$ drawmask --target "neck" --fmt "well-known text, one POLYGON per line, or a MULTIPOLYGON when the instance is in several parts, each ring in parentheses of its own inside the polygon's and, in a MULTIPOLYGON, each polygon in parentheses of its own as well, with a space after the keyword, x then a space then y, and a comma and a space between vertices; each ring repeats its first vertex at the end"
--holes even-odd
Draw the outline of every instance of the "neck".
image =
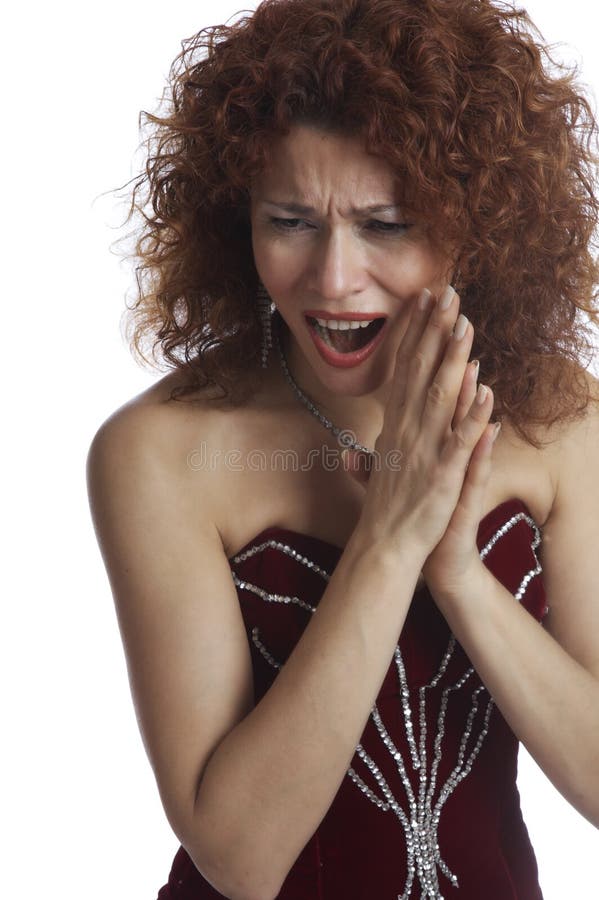
MULTIPOLYGON (((309 362, 286 326, 279 321, 277 330, 278 336, 291 376, 300 390, 335 426, 346 431, 351 430, 359 443, 371 449, 382 428, 384 412, 388 399, 391 386, 390 380, 371 391, 366 391, 358 395, 336 392, 325 386, 318 378, 309 362)), ((271 351, 276 358, 273 362, 286 380, 276 344, 271 351)), ((292 392, 298 404, 302 402, 292 392)))

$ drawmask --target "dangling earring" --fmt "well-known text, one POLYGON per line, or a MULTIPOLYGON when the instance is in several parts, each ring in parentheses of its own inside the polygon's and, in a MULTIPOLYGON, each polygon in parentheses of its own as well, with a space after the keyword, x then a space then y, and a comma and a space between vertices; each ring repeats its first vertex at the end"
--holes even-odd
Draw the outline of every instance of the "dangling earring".
POLYGON ((262 368, 266 368, 268 355, 272 345, 272 338, 271 319, 276 307, 261 281, 260 280, 257 292, 257 303, 259 311, 262 332, 261 347, 261 364, 262 368))

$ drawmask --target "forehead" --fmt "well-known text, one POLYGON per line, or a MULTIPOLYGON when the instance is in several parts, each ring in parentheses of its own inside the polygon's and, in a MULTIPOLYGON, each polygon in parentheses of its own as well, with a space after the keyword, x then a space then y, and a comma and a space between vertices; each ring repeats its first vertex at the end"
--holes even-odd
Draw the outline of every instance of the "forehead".
POLYGON ((269 148, 266 167, 252 184, 252 198, 257 202, 263 199, 294 199, 316 207, 331 197, 341 204, 358 206, 379 203, 392 203, 398 199, 398 185, 391 168, 385 161, 366 152, 360 139, 306 125, 295 125, 287 135, 277 138, 269 148))

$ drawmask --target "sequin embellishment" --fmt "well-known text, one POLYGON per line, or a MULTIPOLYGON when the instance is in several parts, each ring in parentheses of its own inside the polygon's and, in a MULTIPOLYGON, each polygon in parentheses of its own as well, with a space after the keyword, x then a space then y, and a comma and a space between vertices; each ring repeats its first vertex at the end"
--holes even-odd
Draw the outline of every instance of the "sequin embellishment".
MULTIPOLYGON (((416 795, 406 770, 406 762, 387 731, 375 702, 370 714, 382 743, 395 762, 405 793, 407 807, 399 803, 377 764, 359 743, 355 752, 372 774, 380 790, 380 795, 372 791, 352 766, 346 773, 368 799, 384 812, 391 812, 397 816, 405 833, 407 856, 407 876, 402 893, 397 895, 398 900, 408 900, 415 875, 421 887, 421 900, 443 900, 438 877, 439 869, 454 887, 459 887, 458 879, 443 859, 438 841, 438 826, 444 804, 459 784, 470 772, 487 734, 494 701, 483 684, 476 687, 471 693, 471 707, 467 717, 456 760, 448 778, 435 797, 446 713, 451 693, 463 688, 476 670, 471 665, 454 684, 443 687, 434 743, 434 752, 429 771, 427 766, 426 737, 427 733, 426 692, 436 686, 446 671, 456 645, 456 638, 451 632, 448 644, 436 674, 429 683, 419 688, 418 718, 419 732, 417 744, 415 735, 404 663, 399 644, 393 653, 398 675, 403 716, 412 769, 418 772, 418 787, 416 795), (473 723, 481 704, 484 708, 482 728, 468 753, 466 749, 473 730, 473 723)), ((531 546, 536 565, 524 575, 513 597, 520 603, 532 579, 543 571, 536 552, 541 540, 541 533, 534 520, 522 511, 509 518, 492 536, 478 554, 483 561, 496 543, 522 519, 530 525, 534 534, 531 546)), ((278 550, 315 572, 328 582, 331 574, 283 542, 271 539, 253 546, 233 558, 233 563, 238 563, 268 548, 278 550)), ((234 582, 237 587, 254 593, 266 602, 298 605, 312 614, 316 608, 299 597, 275 594, 239 578, 231 567, 234 582)), ((252 642, 270 666, 278 670, 282 664, 275 659, 261 640, 258 627, 253 627, 251 633, 252 642)))

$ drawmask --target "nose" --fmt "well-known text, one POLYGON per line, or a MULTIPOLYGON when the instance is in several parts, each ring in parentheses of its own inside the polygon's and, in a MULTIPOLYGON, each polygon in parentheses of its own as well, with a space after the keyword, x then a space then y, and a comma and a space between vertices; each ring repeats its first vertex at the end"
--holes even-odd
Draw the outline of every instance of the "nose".
POLYGON ((334 302, 341 301, 350 296, 363 290, 366 282, 366 274, 360 248, 348 228, 332 228, 319 240, 315 249, 311 275, 311 288, 320 298, 334 302))

